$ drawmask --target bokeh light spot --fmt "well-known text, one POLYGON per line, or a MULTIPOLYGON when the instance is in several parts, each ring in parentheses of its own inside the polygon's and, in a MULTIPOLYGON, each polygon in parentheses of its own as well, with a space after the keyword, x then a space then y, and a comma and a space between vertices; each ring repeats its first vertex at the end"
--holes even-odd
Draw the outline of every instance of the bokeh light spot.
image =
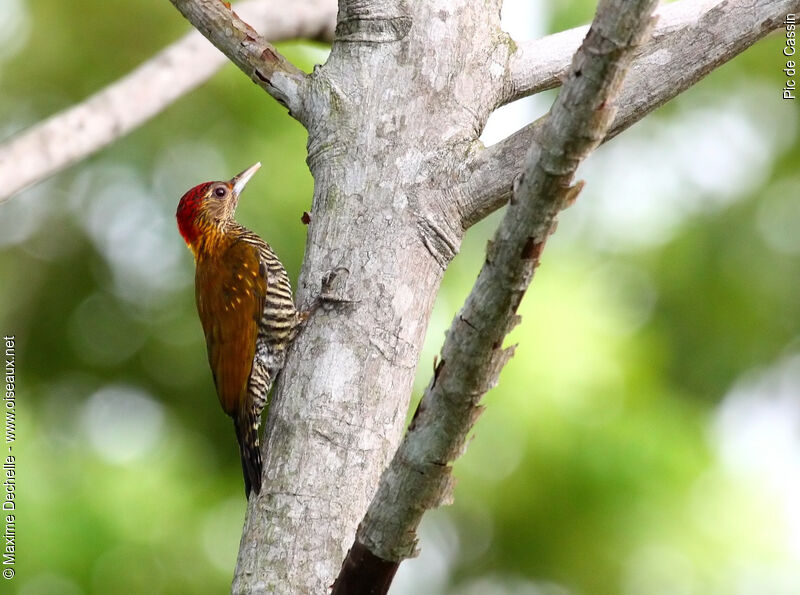
POLYGON ((152 449, 162 436, 164 425, 164 414, 162 406, 143 390, 132 386, 122 385, 109 385, 100 389, 90 397, 84 407, 83 416, 84 428, 90 443, 99 457, 111 463, 122 464, 130 462, 142 456, 152 449))

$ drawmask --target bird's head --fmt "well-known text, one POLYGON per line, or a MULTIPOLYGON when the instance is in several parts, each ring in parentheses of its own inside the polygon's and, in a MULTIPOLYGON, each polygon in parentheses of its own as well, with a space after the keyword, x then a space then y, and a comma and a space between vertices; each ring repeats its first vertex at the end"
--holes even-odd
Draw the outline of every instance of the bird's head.
POLYGON ((200 184, 187 191, 180 200, 176 214, 179 231, 188 245, 193 247, 198 238, 208 231, 221 228, 225 222, 232 220, 241 193, 247 183, 261 166, 260 161, 227 181, 216 181, 200 184))

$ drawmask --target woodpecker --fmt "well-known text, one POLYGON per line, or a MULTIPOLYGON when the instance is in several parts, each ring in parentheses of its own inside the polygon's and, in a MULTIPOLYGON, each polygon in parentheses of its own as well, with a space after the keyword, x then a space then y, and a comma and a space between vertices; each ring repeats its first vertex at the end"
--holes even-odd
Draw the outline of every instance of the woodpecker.
POLYGON ((247 498, 253 491, 260 493, 262 465, 259 443, 260 418, 270 388, 284 364, 286 349, 297 333, 305 317, 294 306, 291 286, 285 268, 267 243, 234 220, 234 213, 242 190, 262 164, 256 163, 228 181, 205 182, 190 189, 180 200, 176 214, 178 229, 194 256, 196 266, 195 285, 196 305, 206 340, 209 364, 222 408, 233 420, 239 446, 247 498))

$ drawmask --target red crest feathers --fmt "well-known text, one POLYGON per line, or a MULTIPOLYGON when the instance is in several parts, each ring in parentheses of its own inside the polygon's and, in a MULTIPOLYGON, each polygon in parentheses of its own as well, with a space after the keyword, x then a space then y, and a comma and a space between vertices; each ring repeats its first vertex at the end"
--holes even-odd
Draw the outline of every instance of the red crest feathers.
POLYGON ((201 233, 196 224, 196 218, 201 207, 206 194, 212 183, 208 182, 196 186, 186 192, 180 200, 177 210, 176 215, 179 231, 183 237, 187 244, 191 245, 201 233))

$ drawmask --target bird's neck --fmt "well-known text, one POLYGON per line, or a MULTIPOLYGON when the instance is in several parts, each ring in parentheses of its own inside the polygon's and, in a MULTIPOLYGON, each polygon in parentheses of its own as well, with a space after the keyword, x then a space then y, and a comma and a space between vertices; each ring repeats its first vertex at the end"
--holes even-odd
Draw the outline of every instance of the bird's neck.
MULTIPOLYGON (((231 245, 235 240, 231 231, 232 226, 225 223, 221 225, 216 224, 202 225, 197 227, 198 233, 196 233, 191 242, 188 242, 196 260, 211 258, 223 253, 227 247, 231 245)), ((235 222, 232 222, 234 227, 236 226, 235 222)))

